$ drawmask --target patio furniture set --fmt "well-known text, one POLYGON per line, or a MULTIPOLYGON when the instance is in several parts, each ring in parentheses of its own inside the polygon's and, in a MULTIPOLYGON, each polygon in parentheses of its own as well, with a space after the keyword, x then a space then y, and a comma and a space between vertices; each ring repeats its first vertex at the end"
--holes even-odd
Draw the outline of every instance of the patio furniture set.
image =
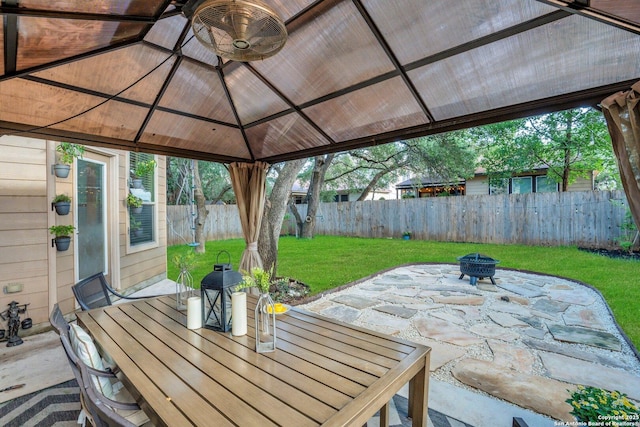
MULTIPOLYGON (((328 426, 363 425, 379 411, 380 425, 389 426, 389 401, 405 384, 409 383, 409 412, 414 426, 426 426, 430 351, 428 347, 292 308, 285 314, 277 315, 277 351, 269 353, 255 352, 255 331, 250 325, 246 335, 238 336, 208 328, 187 329, 187 313, 177 309, 174 295, 138 299, 129 303, 112 305, 110 295, 119 295, 98 275, 75 285, 74 293, 84 311, 77 313, 78 322, 69 327, 56 305, 50 319, 60 336, 71 366, 81 388, 84 412, 99 423, 118 422, 124 425, 141 425, 150 421, 155 425, 324 425, 328 426), (122 408, 101 386, 105 376, 127 395, 122 408), (81 352, 84 345, 101 350, 97 366, 91 366, 91 351, 81 352), (113 363, 113 370, 104 369, 103 357, 113 363), (146 415, 133 422, 122 415, 146 415)), ((257 297, 247 294, 247 316, 253 318, 257 297)))

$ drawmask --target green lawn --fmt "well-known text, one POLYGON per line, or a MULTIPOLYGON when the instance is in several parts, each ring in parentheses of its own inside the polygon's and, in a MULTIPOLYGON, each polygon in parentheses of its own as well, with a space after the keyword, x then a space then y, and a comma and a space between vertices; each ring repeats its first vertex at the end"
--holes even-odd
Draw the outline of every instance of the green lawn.
MULTIPOLYGON (((640 299, 640 262, 611 259, 581 251, 574 247, 539 247, 531 246, 435 242, 427 241, 391 239, 371 239, 325 236, 318 236, 313 239, 307 240, 286 237, 280 238, 278 275, 295 278, 309 285, 314 294, 357 280, 385 269, 409 263, 432 262, 457 263, 456 257, 470 253, 479 252, 500 260, 498 267, 506 267, 555 275, 581 281, 595 287, 602 293, 619 323, 636 347, 640 349, 640 327, 637 304, 640 299)), ((245 243, 240 239, 207 242, 205 255, 198 259, 198 265, 192 273, 195 283, 199 284, 202 278, 212 270, 219 252, 223 250, 230 252, 233 269, 237 269, 245 243)), ((193 250, 186 246, 168 247, 168 278, 175 280, 178 273, 170 261, 175 253, 193 250)), ((221 254, 219 262, 227 262, 226 254, 221 254)))

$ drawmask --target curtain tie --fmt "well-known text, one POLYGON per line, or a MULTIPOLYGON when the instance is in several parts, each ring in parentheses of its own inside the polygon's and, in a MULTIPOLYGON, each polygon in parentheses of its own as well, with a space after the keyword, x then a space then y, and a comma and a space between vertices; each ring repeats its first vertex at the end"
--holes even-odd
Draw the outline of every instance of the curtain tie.
POLYGON ((258 246, 257 242, 252 242, 247 244, 247 248, 246 249, 250 251, 256 251, 258 250, 258 246))

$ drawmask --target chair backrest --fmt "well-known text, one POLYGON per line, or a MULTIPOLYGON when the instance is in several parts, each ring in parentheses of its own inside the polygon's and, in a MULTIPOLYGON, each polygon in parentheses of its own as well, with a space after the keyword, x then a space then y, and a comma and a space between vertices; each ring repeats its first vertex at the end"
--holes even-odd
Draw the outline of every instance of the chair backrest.
POLYGON ((69 337, 69 325, 62 313, 57 302, 54 306, 49 318, 51 324, 54 328, 58 335, 63 336, 69 337))
POLYGON ((79 368, 82 376, 86 379, 85 384, 87 385, 86 390, 86 396, 87 398, 85 403, 88 410, 93 421, 92 425, 99 427, 117 426, 122 427, 135 427, 137 426, 119 414, 112 408, 107 403, 106 399, 96 387, 95 382, 90 380, 89 373, 85 364, 80 362, 79 368))
POLYGON ((79 304, 83 311, 85 310, 112 305, 108 290, 110 287, 102 273, 97 273, 83 280, 72 286, 72 290, 79 304))

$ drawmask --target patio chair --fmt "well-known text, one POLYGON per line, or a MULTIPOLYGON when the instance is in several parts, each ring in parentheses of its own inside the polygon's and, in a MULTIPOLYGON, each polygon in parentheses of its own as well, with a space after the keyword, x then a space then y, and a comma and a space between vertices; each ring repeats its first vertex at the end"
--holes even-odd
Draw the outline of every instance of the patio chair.
POLYGON ((57 302, 54 306, 49 318, 51 324, 56 332, 61 336, 65 336, 69 339, 69 324, 64 317, 58 305, 57 302))
POLYGON ((134 297, 126 296, 119 293, 110 286, 103 274, 100 272, 85 279, 72 286, 73 293, 80 306, 83 311, 95 308, 112 305, 111 295, 121 299, 131 299, 150 298, 154 296, 134 297))
POLYGON ((101 370, 93 368, 82 361, 74 351, 68 336, 61 335, 61 341, 66 355, 79 387, 81 404, 84 414, 93 426, 121 426, 130 427, 144 425, 149 423, 149 419, 128 393, 123 388, 115 395, 131 401, 125 402, 107 397, 97 388, 101 377, 119 384, 119 380, 116 374, 109 370, 101 370))

